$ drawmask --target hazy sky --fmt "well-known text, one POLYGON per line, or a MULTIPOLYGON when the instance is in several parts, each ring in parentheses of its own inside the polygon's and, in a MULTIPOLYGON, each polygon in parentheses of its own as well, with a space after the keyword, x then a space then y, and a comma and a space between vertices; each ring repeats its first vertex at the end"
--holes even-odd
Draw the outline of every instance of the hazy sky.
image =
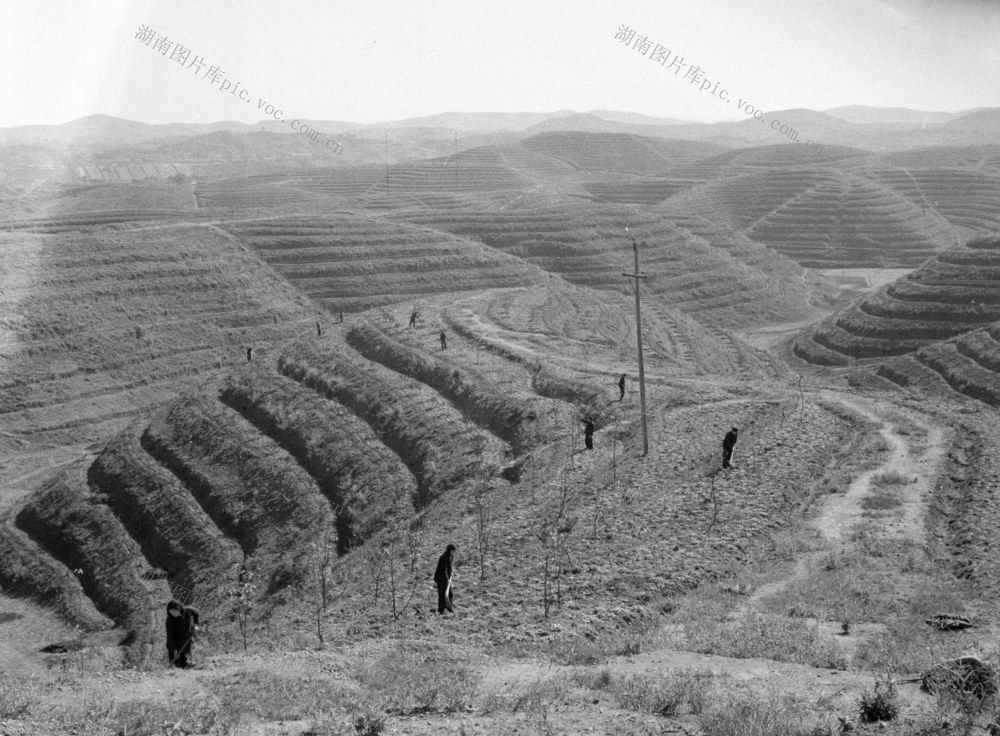
POLYGON ((262 120, 267 103, 282 110, 282 116, 367 123, 452 111, 531 111, 611 109, 699 121, 742 119, 734 108, 684 79, 692 64, 709 80, 766 112, 800 106, 819 110, 850 104, 951 111, 1000 104, 1000 3, 995 0, 460 0, 244 1, 0 0, 0 126, 60 123, 97 112, 152 123, 262 120), (623 23, 654 44, 646 55, 614 38, 623 23), (649 58, 658 43, 686 65, 678 75, 649 58), (143 24, 165 39, 166 56, 134 38, 143 24), (205 76, 213 65, 222 69, 229 90, 205 76), (183 64, 172 58, 177 43, 191 52, 183 64))

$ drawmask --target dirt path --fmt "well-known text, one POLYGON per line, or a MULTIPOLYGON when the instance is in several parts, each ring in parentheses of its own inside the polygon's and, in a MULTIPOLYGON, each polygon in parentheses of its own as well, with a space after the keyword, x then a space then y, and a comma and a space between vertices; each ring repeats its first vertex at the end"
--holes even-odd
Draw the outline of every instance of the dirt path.
POLYGON ((929 496, 947 445, 946 434, 941 427, 928 424, 926 419, 918 419, 913 412, 903 413, 900 409, 883 403, 861 402, 844 394, 822 391, 820 397, 838 403, 874 422, 881 424, 879 432, 890 448, 888 458, 876 468, 863 473, 852 482, 846 493, 831 495, 826 501, 822 512, 813 525, 830 541, 841 541, 862 518, 864 499, 873 493, 873 482, 878 476, 897 474, 910 482, 901 485, 900 506, 896 507, 884 521, 884 533, 918 542, 923 540, 923 524, 929 496), (921 426, 927 434, 926 449, 918 454, 907 439, 898 432, 896 416, 904 417, 921 426))

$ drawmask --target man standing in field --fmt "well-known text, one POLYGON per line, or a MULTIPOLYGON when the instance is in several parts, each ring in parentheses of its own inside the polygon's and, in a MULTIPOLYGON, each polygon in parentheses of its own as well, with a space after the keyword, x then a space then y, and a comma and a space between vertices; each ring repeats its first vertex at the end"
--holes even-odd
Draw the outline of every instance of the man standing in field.
POLYGON ((723 442, 723 455, 722 468, 729 468, 735 445, 737 443, 738 435, 738 428, 734 427, 725 435, 723 442))
POLYGON ((247 348, 246 355, 247 362, 252 362, 253 350, 252 346, 248 346, 247 348))
POLYGON ((410 315, 409 324, 409 328, 415 328, 419 314, 417 310, 414 308, 410 315))
POLYGON ((619 402, 623 400, 625 395, 626 378, 626 374, 624 372, 619 378, 618 385, 620 392, 619 402))
POLYGON ((439 337, 441 347, 441 351, 447 349, 447 342, 445 330, 441 329, 439 337))
POLYGON ((585 449, 589 450, 593 450, 593 445, 594 421, 592 416, 588 416, 586 419, 582 420, 585 426, 584 430, 585 432, 585 449))
POLYGON ((172 665, 181 668, 192 666, 188 659, 191 653, 191 648, 195 633, 198 629, 199 613, 196 608, 184 605, 175 599, 167 603, 166 634, 166 642, 169 659, 172 665))
POLYGON ((444 610, 453 611, 452 597, 453 556, 456 549, 455 545, 448 544, 444 553, 439 558, 434 575, 434 581, 436 585, 438 594, 438 612, 443 615, 444 610))
POLYGON ((317 319, 316 324, 317 337, 321 337, 322 336, 321 325, 319 321, 317 319))

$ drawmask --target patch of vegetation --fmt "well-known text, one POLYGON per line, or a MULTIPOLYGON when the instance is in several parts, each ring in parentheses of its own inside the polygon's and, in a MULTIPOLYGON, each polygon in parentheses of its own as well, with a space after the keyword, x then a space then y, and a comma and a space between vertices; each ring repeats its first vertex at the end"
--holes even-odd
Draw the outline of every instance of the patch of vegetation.
POLYGON ((168 705, 158 702, 134 700, 94 704, 58 713, 52 721, 60 733, 94 736, 175 736, 207 733, 229 736, 245 733, 246 712, 239 708, 226 708, 215 696, 202 696, 195 698, 178 701, 168 705))
POLYGON ((363 687, 372 692, 384 706, 384 712, 406 715, 432 712, 445 713, 463 710, 471 703, 478 685, 478 679, 468 667, 455 661, 440 659, 427 653, 405 652, 393 652, 371 660, 362 660, 356 668, 355 677, 363 687))
POLYGON ((20 719, 27 715, 37 700, 34 684, 30 681, 26 682, 4 675, 0 680, 0 720, 20 719))
POLYGON ((895 571, 876 566, 859 554, 829 554, 822 558, 819 565, 812 568, 807 576, 793 582, 765 602, 768 610, 797 617, 850 622, 880 622, 902 613, 903 608, 893 593, 898 583, 895 571))
POLYGON ((871 512, 884 511, 899 507, 903 504, 898 494, 883 490, 864 497, 861 501, 861 508, 865 511, 871 512))
POLYGON ((817 626, 803 621, 749 613, 734 625, 728 622, 704 621, 688 633, 688 641, 691 649, 698 652, 738 658, 761 658, 833 669, 846 669, 847 661, 835 641, 823 637, 817 626))
POLYGON ((904 485, 911 483, 912 479, 894 470, 889 470, 873 475, 871 481, 874 486, 882 488, 886 487, 904 485))
POLYGON ((676 672, 666 676, 650 677, 637 675, 615 679, 611 684, 610 688, 618 702, 623 708, 665 716, 674 716, 680 714, 684 709, 693 714, 702 714, 708 699, 711 674, 704 674, 689 672, 676 672))
POLYGON ((825 736, 831 732, 822 726, 802 728, 802 716, 794 710, 787 700, 772 694, 766 699, 752 696, 733 696, 719 701, 699 719, 702 732, 714 736, 825 736))
MULTIPOLYGON (((541 714, 545 712, 549 704, 564 701, 572 691, 574 681, 585 687, 590 687, 584 682, 590 679, 575 673, 571 676, 559 675, 534 681, 521 688, 505 688, 498 692, 486 693, 480 707, 483 713, 507 712, 516 713, 541 714)), ((609 684, 612 680, 610 671, 606 670, 609 684)))
POLYGON ((545 643, 525 642, 510 642, 497 647, 496 652, 502 656, 523 659, 542 656, 550 659, 552 663, 567 666, 589 666, 599 664, 614 656, 629 656, 637 654, 641 651, 648 634, 645 626, 639 625, 622 632, 615 632, 592 637, 585 636, 554 639, 545 643))
POLYGON ((219 710, 227 720, 237 720, 237 714, 256 720, 290 720, 314 717, 338 706, 354 710, 362 700, 356 688, 329 678, 312 676, 286 676, 271 671, 246 669, 212 681, 210 692, 217 701, 219 710))
POLYGON ((860 719, 865 723, 873 723, 879 721, 887 721, 895 719, 899 712, 898 698, 896 686, 889 678, 884 681, 876 682, 873 689, 865 691, 860 697, 858 703, 860 719))
POLYGON ((587 669, 576 670, 573 674, 573 680, 578 686, 593 690, 603 691, 609 689, 615 679, 613 671, 607 667, 602 667, 600 670, 594 671, 587 669))

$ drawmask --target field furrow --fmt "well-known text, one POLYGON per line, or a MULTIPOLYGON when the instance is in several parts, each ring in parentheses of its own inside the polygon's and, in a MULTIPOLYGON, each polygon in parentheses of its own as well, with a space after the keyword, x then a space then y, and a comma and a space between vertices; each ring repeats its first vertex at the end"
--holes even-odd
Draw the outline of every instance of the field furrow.
POLYGON ((362 543, 394 519, 412 516, 417 498, 417 482, 400 457, 381 442, 367 424, 337 402, 317 396, 315 392, 286 377, 247 369, 231 376, 220 394, 221 400, 242 415, 291 454, 314 479, 321 493, 328 498, 335 511, 338 551, 342 554, 362 543))

